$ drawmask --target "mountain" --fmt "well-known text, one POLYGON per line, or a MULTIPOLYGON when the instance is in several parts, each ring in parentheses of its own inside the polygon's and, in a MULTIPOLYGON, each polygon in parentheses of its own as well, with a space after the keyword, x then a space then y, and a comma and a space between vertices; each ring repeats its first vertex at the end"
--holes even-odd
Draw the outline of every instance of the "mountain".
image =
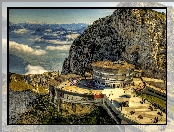
POLYGON ((173 27, 174 23, 174 8, 171 6, 166 6, 160 3, 154 2, 121 2, 116 6, 119 7, 167 7, 167 40, 169 41, 168 45, 171 45, 171 40, 173 43, 173 39, 174 40, 172 36, 174 35, 174 25, 173 27))
MULTIPOLYGON (((173 84, 173 80, 174 68, 173 69, 174 61, 173 62, 174 53, 173 55, 174 51, 173 45, 174 43, 174 36, 173 38, 174 34, 174 8, 171 6, 167 6, 167 48, 168 46, 167 51, 167 61, 168 67, 167 71, 168 79, 167 81, 173 84)), ((116 6, 119 7, 166 7, 165 5, 155 2, 121 2, 116 6)))
MULTIPOLYGON (((62 102, 60 106, 61 107, 61 111, 60 114, 57 110, 57 106, 53 105, 55 104, 50 104, 50 97, 48 96, 48 92, 47 87, 37 87, 38 91, 35 90, 36 87, 33 87, 32 83, 26 83, 27 78, 32 76, 15 74, 9 73, 10 82, 9 85, 9 124, 116 124, 116 123, 107 113, 101 106, 96 106, 92 104, 73 104, 76 108, 74 111, 72 105, 67 102, 62 102)), ((45 82, 55 86, 59 85, 59 84, 71 77, 75 76, 77 75, 58 75, 53 77, 54 72, 51 73, 39 75, 41 74, 34 75, 33 73, 34 80, 30 78, 29 82, 34 81, 34 85, 35 84, 38 84, 38 80, 46 78, 50 81, 49 82, 45 82)))
POLYGON ((20 114, 24 113, 26 110, 32 107, 34 102, 37 100, 38 96, 38 94, 37 96, 34 92, 28 91, 15 92, 11 90, 10 89, 8 95, 9 93, 9 124, 11 124, 15 123, 20 116, 20 114))
POLYGON ((92 25, 88 26, 83 33, 83 34, 78 37, 74 41, 70 49, 69 53, 69 57, 65 59, 62 69, 62 74, 73 73, 80 74, 84 74, 84 71, 88 70, 92 70, 91 63, 97 61, 108 60, 115 61, 120 60, 124 60, 135 65, 139 69, 143 69, 143 76, 151 77, 155 78, 164 79, 166 78, 166 25, 166 14, 158 12, 153 10, 147 9, 118 9, 113 12, 113 14, 104 18, 99 18, 99 20, 94 21, 92 25))

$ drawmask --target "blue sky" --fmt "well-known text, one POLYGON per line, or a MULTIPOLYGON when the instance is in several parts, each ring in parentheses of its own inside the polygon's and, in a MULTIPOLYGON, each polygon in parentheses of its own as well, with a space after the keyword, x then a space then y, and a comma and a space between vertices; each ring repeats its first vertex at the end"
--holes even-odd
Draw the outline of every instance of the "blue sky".
POLYGON ((80 22, 89 24, 90 23, 91 23, 99 18, 101 18, 112 14, 115 9, 10 9, 9 14, 9 18, 10 22, 16 23, 29 21, 41 23, 44 22, 51 23, 55 23, 57 22, 61 24, 64 23, 78 23, 80 22))
MULTIPOLYGON (((81 10, 80 12, 77 10, 61 10, 57 11, 53 10, 37 10, 39 11, 33 10, 21 10, 23 11, 18 10, 14 10, 10 12, 10 21, 17 23, 16 22, 32 21, 43 22, 45 21, 49 23, 56 23, 54 22, 63 23, 76 23, 78 22, 91 23, 99 18, 104 17, 108 15, 111 15, 114 10, 108 10, 110 9, 105 10, 101 10, 97 9, 98 10, 93 9, 95 10, 81 10)), ((120 2, 48 2, 23 2, 2 2, 2 16, 6 18, 7 18, 7 7, 111 7, 118 6, 116 5, 120 2)), ((173 6, 174 8, 174 2, 158 2, 168 6, 173 6)))

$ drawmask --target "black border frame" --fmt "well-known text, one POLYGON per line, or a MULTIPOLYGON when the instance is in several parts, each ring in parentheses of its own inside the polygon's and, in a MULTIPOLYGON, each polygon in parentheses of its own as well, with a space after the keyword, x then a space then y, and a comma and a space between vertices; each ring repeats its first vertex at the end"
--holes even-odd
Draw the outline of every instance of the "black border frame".
MULTIPOLYGON (((165 80, 166 84, 166 124, 137 124, 140 125, 167 125, 167 8, 166 6, 164 7, 7 7, 7 106, 8 104, 7 109, 7 125, 19 125, 17 124, 9 124, 9 78, 10 80, 9 75, 9 10, 12 9, 116 9, 114 10, 119 9, 166 9, 166 82, 165 80)), ((56 124, 19 124, 22 125, 54 125, 56 124)), ((136 125, 134 124, 117 124, 120 125, 136 125)), ((63 124, 62 125, 76 125, 77 124, 63 124)), ((93 125, 105 125, 107 124, 91 124, 93 125)), ((90 124, 85 124, 86 125, 92 125, 90 124)), ((61 125, 60 123, 56 125, 61 125)), ((84 125, 84 124, 79 124, 82 125, 84 125)), ((114 124, 109 124, 112 125, 114 124)), ((78 124, 77 125, 80 125, 78 124)))

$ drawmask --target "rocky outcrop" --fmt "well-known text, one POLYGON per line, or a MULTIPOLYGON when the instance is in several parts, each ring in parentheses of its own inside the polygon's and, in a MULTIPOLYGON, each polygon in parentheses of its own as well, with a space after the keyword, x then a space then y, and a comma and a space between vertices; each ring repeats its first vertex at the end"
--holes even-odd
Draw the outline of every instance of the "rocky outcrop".
POLYGON ((23 113, 30 108, 35 104, 35 101, 37 101, 37 96, 39 95, 37 95, 33 92, 26 90, 28 91, 16 92, 15 92, 11 90, 9 90, 9 124, 14 124, 22 113, 23 113))
POLYGON ((65 59, 62 70, 62 74, 73 73, 79 74, 83 74, 87 70, 91 70, 91 63, 97 61, 108 60, 115 61, 120 60, 124 60, 130 63, 135 64, 136 67, 143 70, 143 75, 156 78, 165 79, 166 57, 166 16, 164 13, 160 13, 153 10, 137 9, 118 9, 113 12, 113 14, 104 18, 99 18, 99 20, 94 21, 92 25, 88 26, 82 35, 79 36, 73 43, 70 49, 69 53, 69 57, 65 59))
MULTIPOLYGON (((72 74, 68 75, 59 75, 59 73, 55 71, 52 72, 46 72, 42 74, 18 75, 20 74, 10 73, 9 74, 9 93, 8 91, 9 97, 9 124, 13 124, 20 119, 21 114, 22 115, 31 108, 32 109, 35 105, 39 106, 39 102, 40 102, 42 98, 46 98, 47 103, 49 104, 49 97, 45 95, 48 95, 48 84, 55 86, 59 85, 61 83, 71 77, 73 77, 77 76, 72 74)), ((37 120, 34 120, 31 116, 30 120, 28 115, 27 117, 28 119, 28 123, 25 119, 26 122, 24 124, 39 124, 41 123, 37 120)), ((5 80, 6 75, 2 74, 2 76, 5 80)), ((44 105, 45 109, 46 108, 48 107, 44 105)), ((6 86, 5 89, 7 89, 6 86)), ((2 93, 5 94, 5 92, 2 93)))

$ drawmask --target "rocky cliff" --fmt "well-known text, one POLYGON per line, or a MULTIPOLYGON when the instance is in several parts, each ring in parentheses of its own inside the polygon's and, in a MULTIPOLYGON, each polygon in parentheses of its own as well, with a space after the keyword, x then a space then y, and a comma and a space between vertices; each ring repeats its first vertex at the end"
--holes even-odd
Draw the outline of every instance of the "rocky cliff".
POLYGON ((146 76, 156 78, 165 79, 166 59, 166 14, 162 13, 149 9, 118 9, 113 12, 113 14, 104 18, 99 18, 99 20, 94 21, 92 25, 88 26, 82 35, 79 36, 73 43, 70 49, 69 53, 69 57, 65 59, 62 70, 62 74, 73 73, 79 74, 83 74, 87 70, 91 70, 91 63, 96 61, 107 60, 115 61, 120 60, 124 60, 130 63, 135 64, 136 67, 143 70, 143 76, 146 76))
POLYGON ((20 114, 24 113, 27 109, 31 108, 35 101, 36 101, 37 97, 37 95, 33 92, 29 91, 15 92, 11 90, 9 90, 9 124, 14 124, 17 120, 19 118, 20 114))

